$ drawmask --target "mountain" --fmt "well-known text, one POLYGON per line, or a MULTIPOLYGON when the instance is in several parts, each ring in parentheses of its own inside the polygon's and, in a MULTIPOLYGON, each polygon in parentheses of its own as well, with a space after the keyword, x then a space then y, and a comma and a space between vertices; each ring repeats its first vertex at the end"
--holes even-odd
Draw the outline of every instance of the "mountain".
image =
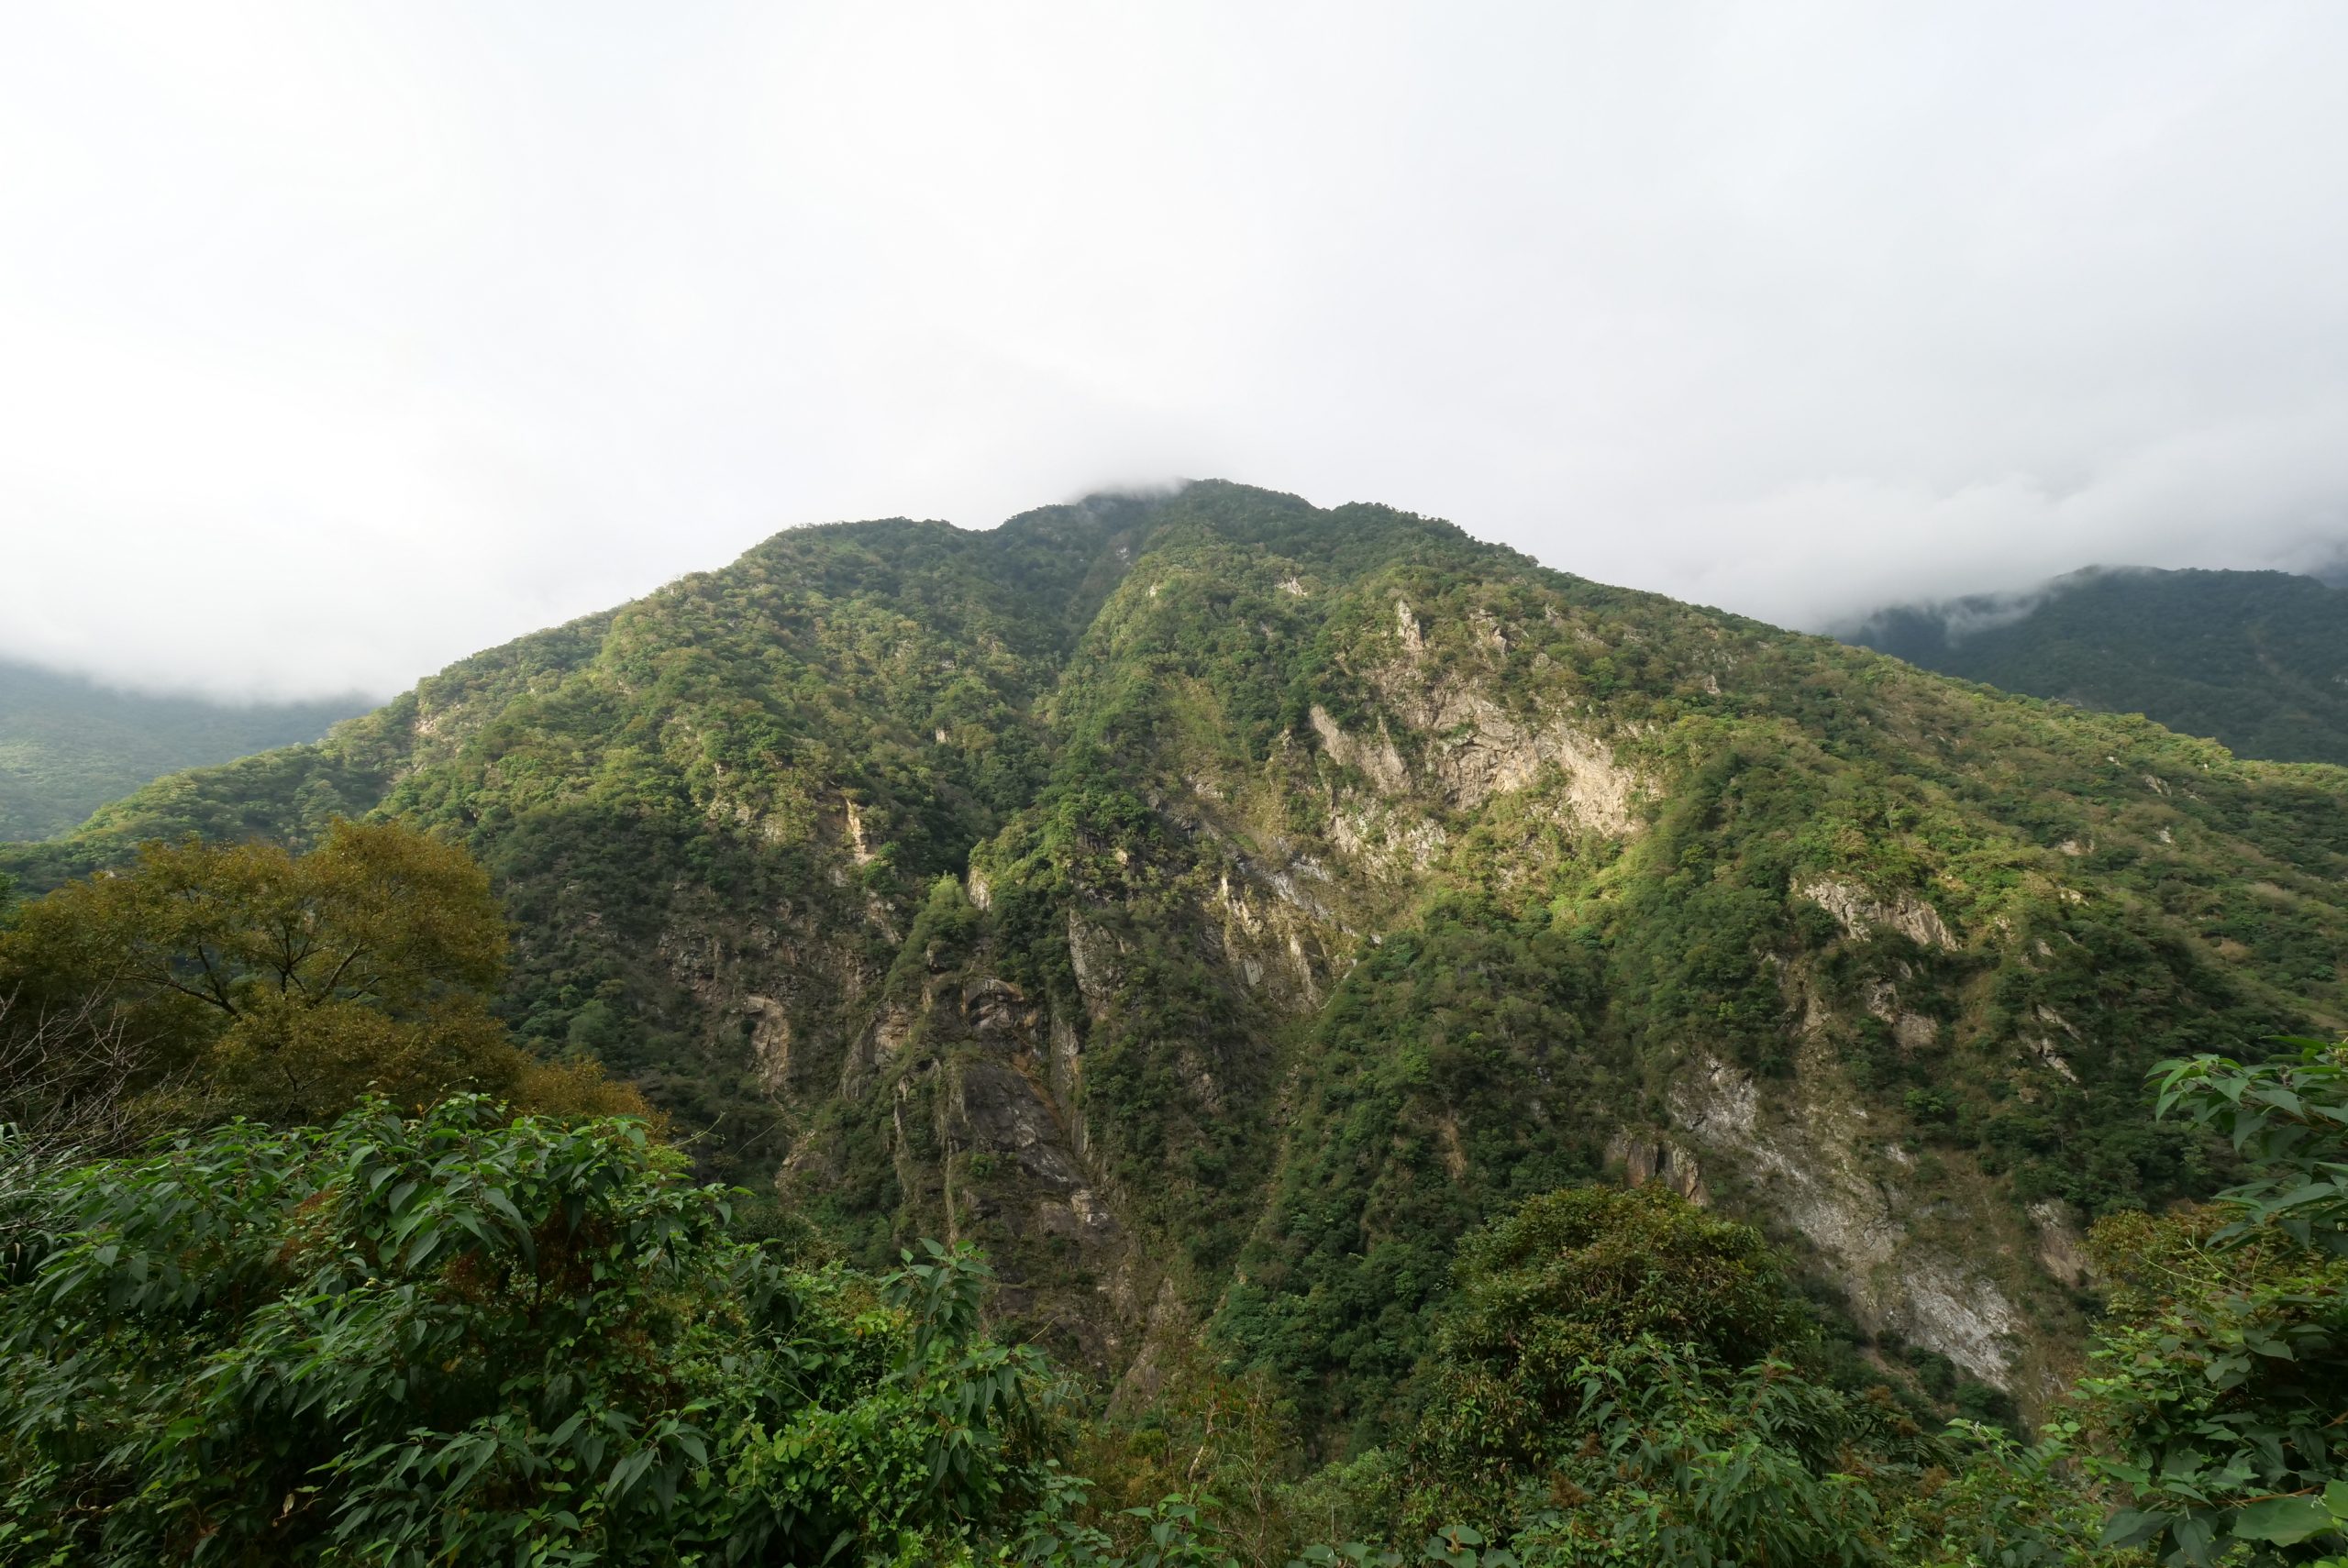
POLYGON ((366 709, 368 701, 356 697, 291 703, 228 704, 194 697, 143 694, 109 688, 83 678, 26 663, 0 659, 0 840, 39 840, 68 831, 99 807, 163 775, 319 738, 331 724, 366 709))
POLYGON ((2148 1121, 2143 1072, 2154 1059, 2348 1021, 2348 771, 2244 760, 2148 722, 1985 690, 1863 649, 1571 577, 1421 516, 1204 482, 1172 495, 1045 507, 983 533, 902 520, 797 529, 628 605, 469 658, 322 740, 161 780, 57 842, 0 853, 0 866, 35 888, 116 861, 143 838, 194 833, 306 840, 337 812, 399 813, 467 844, 489 868, 517 931, 506 1010, 541 1050, 591 1049, 675 1114, 712 1177, 777 1187, 864 1262, 922 1234, 980 1242, 1001 1273, 1005 1321, 1135 1394, 1191 1330, 1280 1377, 1332 1447, 1385 1419, 1463 1232, 1529 1194, 1607 1173, 1668 1182, 1789 1241, 1864 1347, 2037 1400, 2070 1364, 2084 1320, 2077 1227, 2089 1216, 2209 1189, 2224 1153, 2148 1121))
POLYGON ((2214 737, 2241 756, 2348 765, 2348 591, 2317 578, 2276 572, 2098 568, 2069 575, 2033 593, 1982 596, 1884 609, 1845 638, 1933 670, 2086 708, 2143 714, 2180 733, 2214 737))

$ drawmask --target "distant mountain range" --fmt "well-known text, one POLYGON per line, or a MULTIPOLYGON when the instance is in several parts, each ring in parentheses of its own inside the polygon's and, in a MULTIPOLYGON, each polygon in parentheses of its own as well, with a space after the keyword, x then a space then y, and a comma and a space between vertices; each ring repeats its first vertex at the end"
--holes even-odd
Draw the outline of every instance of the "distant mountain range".
POLYGON ((319 739, 332 723, 369 709, 371 701, 358 695, 301 702, 231 704, 192 696, 131 693, 28 663, 0 660, 0 841, 45 839, 67 832, 101 806, 173 771, 218 764, 279 746, 319 739))
POLYGON ((2145 715, 2179 733, 2216 739, 2242 756, 2348 765, 2348 591, 2320 578, 2279 572, 2090 568, 2027 593, 1982 595, 1887 608, 1843 635, 1844 640, 1887 653, 1925 668, 2088 709, 2145 715))

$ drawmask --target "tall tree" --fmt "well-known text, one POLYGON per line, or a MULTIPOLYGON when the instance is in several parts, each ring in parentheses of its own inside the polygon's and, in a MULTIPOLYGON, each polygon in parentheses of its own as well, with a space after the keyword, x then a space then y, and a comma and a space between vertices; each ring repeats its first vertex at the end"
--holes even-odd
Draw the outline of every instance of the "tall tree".
POLYGON ((485 874, 462 849, 395 823, 337 823, 317 848, 301 856, 268 843, 148 845, 132 868, 70 883, 22 907, 0 939, 0 995, 11 999, 20 1048, 31 1042, 50 1068, 102 1030, 116 1043, 105 1074, 72 1086, 78 1098, 107 1094, 142 1099, 159 1123, 243 1115, 280 1123, 327 1121, 371 1091, 412 1110, 460 1088, 535 1101, 552 1109, 640 1110, 634 1094, 585 1069, 541 1065, 513 1044, 490 1005, 504 971, 506 934, 485 874))

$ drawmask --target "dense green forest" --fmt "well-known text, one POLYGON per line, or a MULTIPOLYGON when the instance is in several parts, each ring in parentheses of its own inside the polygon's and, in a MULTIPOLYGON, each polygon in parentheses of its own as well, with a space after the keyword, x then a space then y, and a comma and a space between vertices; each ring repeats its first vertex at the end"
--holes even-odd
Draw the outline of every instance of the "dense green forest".
POLYGON ((2348 1052, 2312 1041, 2261 1067, 2206 1055, 2157 1068, 2159 1114, 2231 1143, 2247 1177, 2204 1207, 2107 1217, 2088 1243, 2110 1301, 2083 1376, 2025 1441, 1997 1424, 1956 1419, 1823 1322, 1780 1250, 1662 1185, 1570 1184, 1509 1208, 1463 1238, 1392 1428, 1340 1462, 1302 1459, 1295 1403, 1198 1345, 1123 1410, 990 1324, 993 1278, 973 1248, 925 1241, 885 1273, 846 1266, 819 1231, 739 1191, 699 1184, 641 1104, 581 1059, 512 1073, 510 1044, 473 1010, 500 955, 483 881, 460 853, 398 827, 339 827, 312 854, 158 846, 127 875, 70 885, 24 909, 0 939, 7 1119, 0 1143, 0 1561, 14 1563, 1022 1563, 1100 1568, 1277 1564, 1911 1564, 2315 1562, 2348 1534, 2348 1052), (357 1070, 305 1077, 298 1107, 255 1061, 310 1052, 357 1070))
POLYGON ((2149 722, 1984 690, 1866 651, 1556 573, 1434 520, 1213 483, 1032 512, 986 534, 904 520, 798 530, 627 606, 477 656, 314 743, 159 780, 56 841, 0 851, 25 900, 0 949, 20 995, 112 1043, 61 1083, 51 1143, 114 1145, 25 1185, 6 1331, 19 1408, 93 1412, 19 1421, 16 1538, 119 1560, 505 1561, 527 1540, 556 1562, 988 1560, 1610 1562, 2127 1562, 2131 1534, 2186 1561, 2305 1561, 2320 1550, 2339 1439, 2267 1364, 2335 1364, 2340 1298, 2320 1213, 2260 1187, 2326 1146, 2338 1065, 2176 1069, 2163 1119, 2146 1080, 2162 1061, 2265 1061, 2275 1038, 2348 1027, 2348 772, 2244 759, 2149 722), (328 1386, 329 1345, 431 1344, 465 1344, 436 1377, 328 1386), (316 928, 409 955, 360 992, 284 933, 316 928), (2209 1397, 2146 1382, 2195 1333, 2210 1342, 2209 1397), (289 1401, 290 1425, 204 1405, 235 1386, 289 1401), (2304 1136, 2225 1118, 2245 1093, 2304 1136), (470 1367, 560 1365, 578 1373, 505 1383, 470 1367))
POLYGON ((1943 673, 2097 710, 2142 713, 2179 733, 2213 737, 2245 757, 2348 764, 2348 591, 2314 578, 2271 571, 2092 569, 2061 578, 2035 594, 1973 598, 1885 609, 1847 635, 1850 640, 1943 673))
POLYGON ((0 659, 0 840, 40 840, 69 831, 99 807, 169 773, 223 763, 243 756, 319 738, 330 725, 371 705, 358 697, 303 702, 233 704, 190 697, 128 692, 20 661, 0 659))

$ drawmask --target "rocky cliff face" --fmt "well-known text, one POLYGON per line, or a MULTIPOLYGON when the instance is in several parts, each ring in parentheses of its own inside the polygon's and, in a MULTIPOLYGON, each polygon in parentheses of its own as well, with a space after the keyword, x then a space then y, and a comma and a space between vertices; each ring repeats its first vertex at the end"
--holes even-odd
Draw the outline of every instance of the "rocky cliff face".
POLYGON ((514 1019, 548 1050, 593 1049, 711 1135, 697 1146, 715 1175, 775 1187, 868 1256, 924 1232, 982 1242, 1006 1283, 999 1309, 1106 1379, 1146 1392, 1168 1340, 1200 1331, 1287 1376, 1326 1431, 1368 1419, 1410 1362, 1456 1235, 1508 1202, 1570 1179, 1655 1179, 1762 1221, 1803 1252, 1885 1355, 1920 1347, 2027 1399, 2061 1367, 2077 1324, 2076 1225, 2097 1209, 2191 1189, 2195 1152, 2146 1126, 2140 1073, 2158 1055, 2340 1021, 2348 823, 2340 773, 2245 763, 2147 724, 1992 698, 1859 651, 1562 576, 1423 519, 1202 484, 1178 497, 1048 509, 982 536, 906 523, 784 534, 730 569, 456 668, 318 746, 130 801, 83 839, 17 864, 35 878, 97 862, 144 833, 242 826, 299 836, 324 800, 417 816, 476 847, 518 923, 514 1019))

